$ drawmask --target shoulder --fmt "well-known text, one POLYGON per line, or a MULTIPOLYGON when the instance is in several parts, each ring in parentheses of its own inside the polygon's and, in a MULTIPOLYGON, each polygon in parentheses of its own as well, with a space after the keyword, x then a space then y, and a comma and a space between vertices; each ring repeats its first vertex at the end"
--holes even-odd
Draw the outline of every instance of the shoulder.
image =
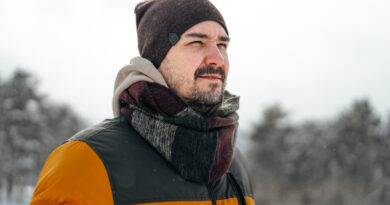
POLYGON ((69 141, 54 150, 47 159, 39 177, 38 182, 33 194, 33 199, 31 204, 36 204, 49 202, 55 204, 69 203, 92 204, 112 204, 113 202, 109 179, 104 165, 99 157, 93 149, 86 143, 82 141, 69 141))
POLYGON ((125 118, 121 117, 111 119, 107 119, 98 124, 81 131, 75 134, 75 135, 68 139, 68 141, 74 141, 78 140, 82 141, 86 141, 94 137, 103 135, 107 135, 118 134, 118 132, 125 132, 130 128, 125 118))

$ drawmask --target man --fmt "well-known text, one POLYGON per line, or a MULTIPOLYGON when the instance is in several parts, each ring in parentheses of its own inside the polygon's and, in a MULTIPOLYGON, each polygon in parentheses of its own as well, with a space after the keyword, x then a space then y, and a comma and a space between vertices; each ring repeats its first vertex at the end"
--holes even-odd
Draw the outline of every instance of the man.
POLYGON ((78 133, 54 151, 49 157, 41 172, 31 204, 199 204, 254 204, 251 187, 243 161, 241 153, 234 148, 238 123, 238 97, 224 90, 229 69, 227 50, 229 42, 228 31, 222 16, 208 0, 153 0, 140 3, 135 9, 137 24, 139 50, 142 57, 133 58, 130 64, 120 70, 115 83, 113 102, 114 119, 106 120, 100 124, 78 133))

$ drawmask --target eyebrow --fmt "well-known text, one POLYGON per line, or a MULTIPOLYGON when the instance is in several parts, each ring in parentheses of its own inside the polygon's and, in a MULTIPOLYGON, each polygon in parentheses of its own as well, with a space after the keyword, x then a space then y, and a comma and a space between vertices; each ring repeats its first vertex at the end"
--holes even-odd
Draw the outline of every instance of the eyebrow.
MULTIPOLYGON (((193 37, 205 39, 210 39, 210 38, 207 34, 199 33, 188 33, 190 34, 186 34, 185 37, 193 37)), ((229 42, 230 40, 231 39, 227 36, 220 36, 219 39, 220 41, 229 42)))

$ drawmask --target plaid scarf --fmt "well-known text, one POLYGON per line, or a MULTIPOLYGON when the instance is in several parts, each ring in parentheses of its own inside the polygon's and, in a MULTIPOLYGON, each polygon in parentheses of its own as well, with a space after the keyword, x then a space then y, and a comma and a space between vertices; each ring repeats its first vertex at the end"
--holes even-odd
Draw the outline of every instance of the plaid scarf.
POLYGON ((239 97, 231 94, 225 90, 222 104, 215 107, 213 112, 207 116, 202 116, 186 104, 171 90, 159 84, 140 81, 133 84, 127 89, 122 92, 119 98, 120 104, 120 112, 127 120, 130 125, 166 159, 173 165, 183 178, 187 180, 204 183, 210 183, 216 180, 225 174, 228 170, 232 161, 238 123, 238 115, 236 112, 239 106, 239 97))

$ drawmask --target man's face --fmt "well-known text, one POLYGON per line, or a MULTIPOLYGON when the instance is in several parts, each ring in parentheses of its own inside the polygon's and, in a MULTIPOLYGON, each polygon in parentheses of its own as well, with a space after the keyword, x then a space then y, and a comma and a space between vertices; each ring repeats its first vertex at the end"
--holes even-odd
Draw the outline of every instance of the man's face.
POLYGON ((169 51, 159 67, 159 70, 170 88, 185 102, 191 106, 198 107, 211 107, 221 102, 226 82, 229 69, 229 64, 227 50, 229 39, 224 29, 219 23, 212 21, 205 21, 195 25, 182 34, 181 38, 169 51))

